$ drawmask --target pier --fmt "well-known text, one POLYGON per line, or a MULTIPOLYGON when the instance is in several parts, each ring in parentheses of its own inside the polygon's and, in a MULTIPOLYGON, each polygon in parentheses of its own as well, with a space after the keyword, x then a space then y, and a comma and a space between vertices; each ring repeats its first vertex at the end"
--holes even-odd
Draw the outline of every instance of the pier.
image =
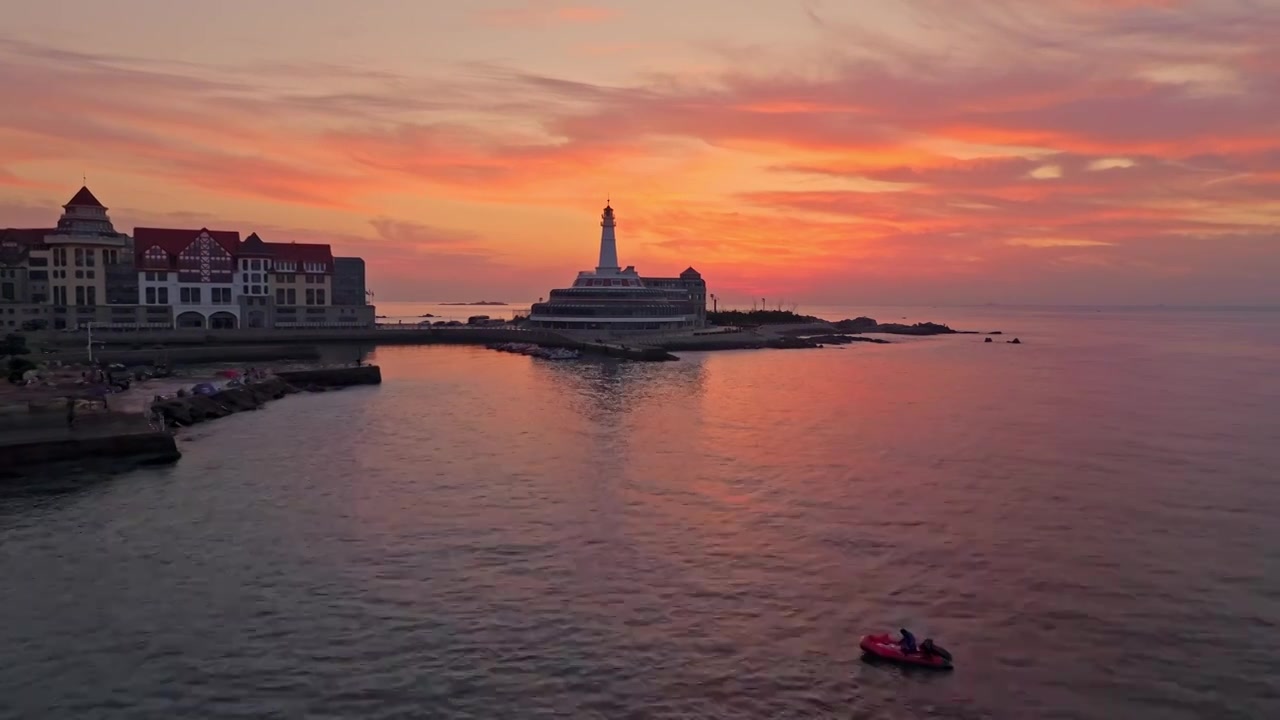
POLYGON ((38 468, 53 463, 72 462, 90 459, 128 462, 134 464, 158 464, 174 462, 181 456, 172 434, 149 425, 142 416, 119 413, 100 418, 79 418, 75 427, 68 427, 63 420, 43 422, 39 419, 29 422, 27 427, 4 430, 0 435, 0 480, 28 475, 38 468))

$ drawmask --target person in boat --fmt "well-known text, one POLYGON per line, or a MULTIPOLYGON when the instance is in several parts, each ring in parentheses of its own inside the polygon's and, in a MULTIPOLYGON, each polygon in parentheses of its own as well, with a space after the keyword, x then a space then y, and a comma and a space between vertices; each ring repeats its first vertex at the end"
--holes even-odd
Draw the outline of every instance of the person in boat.
POLYGON ((920 652, 927 658, 938 654, 936 650, 936 647, 933 642, 932 638, 926 638, 920 645, 920 652))
POLYGON ((916 640, 913 634, 905 628, 900 628, 901 638, 899 642, 899 646, 904 654, 915 654, 918 650, 916 640))

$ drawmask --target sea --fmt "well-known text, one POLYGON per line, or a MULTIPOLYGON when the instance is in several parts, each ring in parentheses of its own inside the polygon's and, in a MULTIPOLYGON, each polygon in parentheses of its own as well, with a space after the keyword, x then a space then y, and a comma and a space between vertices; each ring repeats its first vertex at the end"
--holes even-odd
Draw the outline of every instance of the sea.
POLYGON ((883 321, 933 321, 990 334, 890 338, 892 344, 681 354, 678 362, 550 361, 462 346, 382 347, 368 358, 383 368, 383 385, 296 396, 181 432, 178 464, 111 475, 85 471, 0 488, 0 718, 759 718, 1268 719, 1280 714, 1280 311, 1272 308, 801 308, 830 318, 869 315, 883 321), (956 661, 951 673, 903 668, 861 658, 859 637, 906 627, 948 649, 956 661))

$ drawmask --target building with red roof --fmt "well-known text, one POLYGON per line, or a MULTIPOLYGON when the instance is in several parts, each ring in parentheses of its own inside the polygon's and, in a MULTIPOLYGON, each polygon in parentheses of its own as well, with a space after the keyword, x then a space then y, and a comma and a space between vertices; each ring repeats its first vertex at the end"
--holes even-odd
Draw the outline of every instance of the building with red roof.
POLYGON ((0 327, 29 326, 32 320, 39 320, 41 326, 60 328, 76 327, 88 322, 111 324, 116 319, 125 324, 146 324, 135 304, 137 296, 131 237, 115 230, 105 207, 87 187, 82 186, 64 205, 54 228, 0 228, 0 303, 31 306, 0 309, 0 327))
POLYGON ((139 228, 135 228, 135 243, 141 302, 148 305, 171 305, 178 328, 270 328, 372 325, 372 308, 362 303, 356 307, 334 308, 332 289, 335 261, 329 244, 263 241, 256 232, 241 240, 238 232, 200 229, 139 228))
POLYGON ((254 232, 242 240, 239 232, 227 230, 137 227, 133 237, 115 231, 104 205, 83 185, 64 206, 55 228, 0 228, 0 329, 24 329, 38 319, 41 327, 70 328, 86 325, 215 329, 372 326, 374 309, 363 302, 364 268, 359 258, 343 258, 344 288, 361 287, 359 302, 353 302, 346 291, 340 304, 334 296, 334 278, 338 266, 328 243, 265 242, 254 232))

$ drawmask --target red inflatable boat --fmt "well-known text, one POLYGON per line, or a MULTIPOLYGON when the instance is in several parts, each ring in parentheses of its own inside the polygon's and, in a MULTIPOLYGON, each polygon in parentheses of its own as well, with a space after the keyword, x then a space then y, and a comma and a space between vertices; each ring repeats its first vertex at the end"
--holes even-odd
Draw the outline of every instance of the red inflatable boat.
POLYGON ((888 634, 875 634, 865 636, 861 639, 860 648, 866 653, 877 658, 902 664, 946 670, 952 669, 953 665, 950 654, 944 649, 935 645, 933 653, 928 654, 919 651, 909 654, 903 652, 897 639, 888 634))

